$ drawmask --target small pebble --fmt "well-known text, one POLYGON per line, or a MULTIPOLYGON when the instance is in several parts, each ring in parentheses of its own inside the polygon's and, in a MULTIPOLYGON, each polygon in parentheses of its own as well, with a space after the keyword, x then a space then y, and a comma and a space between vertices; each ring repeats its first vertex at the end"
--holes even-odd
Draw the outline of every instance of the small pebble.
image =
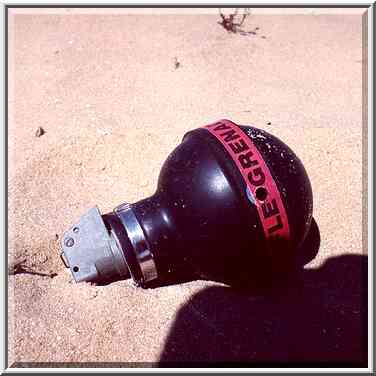
POLYGON ((45 131, 42 127, 38 127, 35 134, 36 137, 41 137, 44 133, 45 135, 45 131))
POLYGON ((181 64, 175 56, 174 61, 174 65, 175 69, 178 69, 179 68, 181 64))
POLYGON ((105 129, 103 129, 97 128, 97 132, 101 135, 104 136, 109 135, 110 132, 105 129))
POLYGON ((98 295, 98 291, 94 291, 92 295, 91 294, 90 299, 93 299, 97 297, 98 295))

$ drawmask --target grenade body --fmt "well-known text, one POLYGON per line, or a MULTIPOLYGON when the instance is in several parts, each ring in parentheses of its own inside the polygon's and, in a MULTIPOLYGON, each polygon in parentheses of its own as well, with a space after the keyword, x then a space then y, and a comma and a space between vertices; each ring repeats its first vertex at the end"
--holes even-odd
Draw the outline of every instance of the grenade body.
MULTIPOLYGON (((222 120, 209 126, 188 132, 162 166, 155 194, 138 202, 118 208, 112 213, 101 216, 109 237, 101 242, 109 244, 105 263, 99 251, 97 259, 91 261, 90 268, 97 271, 75 280, 93 280, 114 279, 125 276, 128 270, 137 285, 146 286, 153 281, 161 281, 180 271, 207 279, 216 280, 232 285, 245 285, 252 281, 273 278, 273 273, 286 272, 293 263, 297 251, 309 229, 312 216, 312 194, 310 182, 302 163, 291 150, 277 138, 261 130, 251 127, 241 127, 227 120, 222 120)), ((75 277, 74 266, 87 268, 87 264, 72 266, 77 260, 72 260, 73 249, 67 250, 65 239, 74 237, 73 229, 82 225, 77 224, 64 235, 63 250, 66 262, 75 277)), ((77 238, 75 246, 85 242, 83 238, 77 238)), ((83 254, 79 260, 86 259, 83 254)))

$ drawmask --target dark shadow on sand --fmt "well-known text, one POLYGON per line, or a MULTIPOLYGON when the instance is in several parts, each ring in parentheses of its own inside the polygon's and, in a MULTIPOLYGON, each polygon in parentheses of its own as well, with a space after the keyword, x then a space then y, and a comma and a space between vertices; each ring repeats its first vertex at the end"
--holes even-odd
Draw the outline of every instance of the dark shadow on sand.
POLYGON ((280 367, 365 367, 367 363, 367 257, 359 255, 346 255, 329 258, 319 269, 304 269, 304 265, 316 255, 320 242, 318 229, 316 223, 316 233, 310 234, 302 250, 301 257, 295 270, 287 282, 276 286, 271 290, 258 295, 228 287, 218 286, 207 288, 194 295, 178 312, 160 358, 159 367, 280 367))

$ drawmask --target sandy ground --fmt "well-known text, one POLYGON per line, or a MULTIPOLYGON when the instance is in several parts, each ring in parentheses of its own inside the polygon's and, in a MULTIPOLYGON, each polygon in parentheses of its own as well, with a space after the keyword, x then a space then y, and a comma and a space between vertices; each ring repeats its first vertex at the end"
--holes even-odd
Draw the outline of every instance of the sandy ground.
POLYGON ((23 260, 27 270, 45 274, 57 273, 54 277, 24 273, 9 276, 9 365, 19 362, 141 362, 176 361, 249 361, 258 364, 341 362, 359 362, 365 359, 365 305, 363 300, 366 257, 362 244, 362 131, 362 15, 253 15, 246 20, 243 30, 256 32, 248 36, 228 33, 218 24, 217 15, 76 15, 73 10, 47 15, 18 13, 10 10, 9 24, 9 261, 23 260), (153 193, 161 164, 187 131, 221 118, 228 118, 240 124, 252 124, 277 135, 291 147, 302 160, 311 179, 314 195, 314 215, 320 231, 321 243, 317 258, 307 266, 295 288, 273 297, 243 296, 214 282, 196 281, 178 285, 144 290, 133 287, 130 281, 120 281, 106 286, 76 285, 58 257, 61 234, 95 203, 106 213, 123 201, 134 202, 153 193), (40 137, 34 136, 38 126, 47 132, 40 137), (175 69, 175 56, 181 64, 175 69))

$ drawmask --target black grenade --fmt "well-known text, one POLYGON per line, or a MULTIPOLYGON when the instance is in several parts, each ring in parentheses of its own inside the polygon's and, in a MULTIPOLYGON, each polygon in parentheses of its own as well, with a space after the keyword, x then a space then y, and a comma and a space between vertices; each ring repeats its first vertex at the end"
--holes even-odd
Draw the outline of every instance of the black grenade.
POLYGON ((70 269, 76 282, 87 281, 100 282, 126 278, 131 276, 136 284, 144 287, 158 284, 180 273, 224 282, 230 285, 248 285, 257 280, 271 280, 277 275, 286 273, 294 263, 298 251, 310 228, 312 216, 312 190, 307 174, 302 164, 293 151, 276 137, 262 130, 249 126, 239 126, 228 120, 221 120, 215 123, 188 132, 164 163, 159 176, 157 189, 154 195, 133 204, 122 204, 111 213, 102 216, 97 207, 93 208, 65 233, 62 242, 62 259, 70 269))

